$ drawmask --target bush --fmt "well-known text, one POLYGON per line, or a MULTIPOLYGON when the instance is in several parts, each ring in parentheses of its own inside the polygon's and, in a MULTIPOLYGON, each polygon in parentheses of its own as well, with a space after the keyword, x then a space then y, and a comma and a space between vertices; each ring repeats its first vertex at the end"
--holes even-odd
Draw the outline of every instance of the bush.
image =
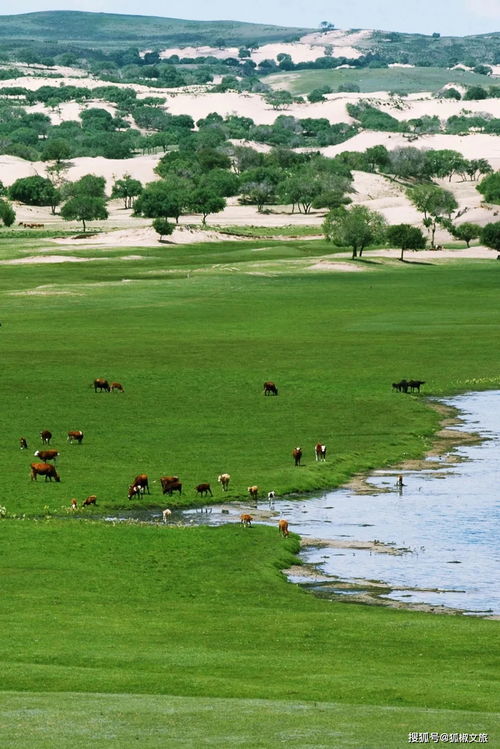
POLYGON ((500 222, 496 222, 494 223, 490 223, 484 226, 481 232, 480 239, 481 243, 495 250, 500 251, 500 222))
POLYGON ((169 236, 173 233, 174 229, 174 225, 169 222, 167 218, 157 218, 151 223, 154 229, 160 236, 160 241, 163 236, 169 236))

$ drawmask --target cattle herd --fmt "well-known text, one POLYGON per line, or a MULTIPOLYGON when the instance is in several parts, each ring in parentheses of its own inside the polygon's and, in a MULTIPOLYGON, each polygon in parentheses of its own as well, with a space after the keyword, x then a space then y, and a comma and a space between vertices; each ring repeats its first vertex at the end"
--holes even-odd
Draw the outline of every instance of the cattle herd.
POLYGON ((397 391, 406 393, 415 391, 420 392, 420 388, 426 381, 414 380, 409 380, 403 379, 396 383, 392 383, 392 389, 397 391))

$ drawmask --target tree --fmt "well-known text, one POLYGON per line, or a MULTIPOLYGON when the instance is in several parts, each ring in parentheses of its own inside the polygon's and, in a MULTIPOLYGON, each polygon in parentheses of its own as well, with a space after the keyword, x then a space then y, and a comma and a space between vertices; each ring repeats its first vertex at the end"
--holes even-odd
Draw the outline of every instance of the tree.
POLYGON ((142 215, 149 218, 173 218, 178 222, 179 217, 189 204, 189 196, 193 189, 193 185, 187 180, 172 175, 167 179, 148 184, 136 201, 134 205, 134 215, 142 215))
POLYGON ((470 241, 479 237, 481 233, 481 227, 478 225, 471 222, 465 222, 459 225, 453 225, 450 220, 449 225, 447 221, 445 226, 452 235, 455 238, 466 242, 468 248, 470 245, 470 241))
POLYGON ((285 108, 289 106, 293 103, 293 98, 292 94, 288 91, 284 90, 276 90, 269 93, 265 96, 265 100, 272 108, 276 110, 285 108))
POLYGON ((111 198, 120 198, 124 200, 124 208, 132 208, 134 204, 134 199, 140 195, 143 189, 143 187, 140 181, 132 178, 130 174, 125 174, 122 179, 116 180, 112 188, 111 198))
POLYGON ((500 222, 496 222, 494 223, 490 223, 485 225, 482 230, 480 236, 480 240, 482 244, 495 250, 500 251, 500 222))
POLYGON ((385 230, 385 219, 380 213, 372 211, 365 206, 359 205, 347 209, 342 207, 330 211, 325 220, 323 227, 326 239, 332 242, 337 246, 352 247, 352 258, 361 257, 365 247, 383 238, 385 230))
POLYGON ((205 225, 207 215, 220 212, 226 207, 226 202, 224 198, 215 194, 209 189, 200 187, 193 191, 189 198, 189 207, 192 212, 202 214, 202 224, 205 225))
POLYGON ((6 200, 0 199, 0 220, 6 227, 10 227, 15 221, 16 215, 10 203, 6 200))
POLYGON ((425 249, 426 243, 426 239, 420 229, 407 224, 399 224, 391 226, 387 229, 386 236, 388 241, 401 249, 401 253, 400 260, 403 261, 404 257, 404 250, 412 250, 425 249))
POLYGON ((409 189, 407 192, 408 197, 418 210, 424 214, 424 225, 430 230, 431 236, 431 246, 434 248, 435 233, 437 226, 445 217, 449 219, 453 211, 459 207, 453 193, 437 186, 433 184, 422 184, 409 189))
POLYGON ((42 152, 42 161, 53 161, 58 164, 69 158, 71 154, 71 147, 68 141, 61 138, 55 138, 47 141, 42 152))
POLYGON ((108 219, 108 213, 104 198, 98 197, 93 197, 89 195, 79 194, 69 199, 61 208, 61 215, 63 219, 68 221, 73 220, 82 221, 84 233, 86 230, 86 221, 103 220, 108 219))
POLYGON ((163 236, 169 236, 173 233, 174 229, 174 225, 169 222, 167 218, 157 218, 153 221, 152 225, 154 229, 160 236, 160 242, 163 236))
POLYGON ((500 203, 500 171, 497 171, 484 178, 475 188, 483 195, 485 201, 491 203, 500 203))
POLYGON ((105 189, 106 181, 104 177, 99 177, 92 174, 86 174, 74 183, 70 183, 65 186, 65 190, 66 194, 72 197, 79 196, 97 197, 98 198, 105 199, 105 189))
POLYGON ((32 176, 18 179, 9 187, 9 195, 11 199, 30 205, 41 206, 53 206, 58 204, 60 200, 60 195, 50 180, 39 176, 32 176))

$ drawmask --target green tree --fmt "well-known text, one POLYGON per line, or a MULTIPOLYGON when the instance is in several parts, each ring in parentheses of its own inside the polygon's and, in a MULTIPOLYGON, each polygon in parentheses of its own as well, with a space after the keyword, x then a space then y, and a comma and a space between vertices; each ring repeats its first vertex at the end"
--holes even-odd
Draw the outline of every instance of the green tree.
POLYGON ((150 218, 173 218, 178 222, 179 217, 189 204, 189 197, 193 189, 193 185, 187 180, 174 176, 148 184, 136 201, 134 205, 134 215, 141 215, 150 218))
POLYGON ((500 222, 496 222, 494 223, 490 223, 485 225, 481 231, 480 240, 482 244, 495 250, 500 251, 500 222))
POLYGON ((468 248, 472 239, 476 239, 481 235, 481 227, 478 225, 471 222, 465 222, 459 225, 454 225, 450 222, 445 222, 445 226, 452 235, 455 238, 466 242, 468 248))
POLYGON ((189 209, 194 213, 202 213, 202 224, 205 225, 207 215, 220 212, 226 207, 226 202, 224 198, 215 194, 209 189, 200 187, 194 190, 189 197, 189 209))
POLYGON ((426 243, 426 239, 422 232, 418 227, 414 227, 408 224, 399 224, 388 227, 386 234, 387 241, 401 249, 400 261, 404 261, 404 250, 414 250, 425 249, 426 243))
POLYGON ((105 200, 105 188, 106 182, 104 177, 100 177, 92 174, 85 175, 75 182, 66 184, 64 190, 65 196, 81 196, 96 197, 105 200))
POLYGON ((153 220, 152 225, 154 229, 160 236, 160 242, 163 236, 169 236, 173 233, 174 229, 174 225, 169 222, 168 219, 159 217, 153 220))
POLYGON ((120 198, 124 200, 124 208, 132 208, 134 204, 134 199, 140 195, 143 189, 143 187, 140 181, 132 178, 130 174, 125 174, 122 179, 117 179, 113 185, 111 196, 113 198, 120 198))
POLYGON ((418 211, 424 214, 424 225, 430 230, 431 236, 431 246, 434 248, 435 233, 437 226, 441 222, 443 218, 450 218, 452 212, 458 208, 457 202, 453 194, 449 191, 432 184, 421 184, 407 190, 407 195, 418 211))
POLYGON ((9 195, 11 199, 30 205, 41 206, 54 206, 58 204, 60 200, 60 195, 50 180, 39 176, 30 176, 32 177, 21 178, 15 181, 9 188, 9 195))
POLYGON ((485 201, 489 203, 500 203, 500 171, 497 171, 484 178, 475 188, 483 195, 485 201))
POLYGON ((83 231, 86 232, 86 225, 87 221, 104 220, 108 218, 108 213, 104 198, 98 197, 93 197, 89 195, 79 194, 69 199, 61 208, 61 215, 63 219, 68 221, 73 220, 81 221, 83 225, 83 231))
POLYGON ((288 91, 284 90, 276 90, 272 91, 265 96, 265 100, 272 108, 276 110, 286 108, 293 103, 293 98, 292 94, 288 91))
POLYGON ((107 110, 100 108, 90 108, 90 109, 82 111, 80 117, 82 123, 82 127, 86 130, 101 131, 110 131, 114 130, 114 122, 113 117, 107 110))
POLYGON ((0 219, 6 227, 10 227, 14 223, 16 216, 15 212, 9 202, 3 199, 0 199, 0 219))
POLYGON ((384 217, 378 212, 372 211, 365 206, 359 205, 347 209, 343 207, 332 210, 326 217, 323 227, 326 239, 330 241, 337 246, 352 248, 352 258, 361 257, 364 249, 369 245, 381 240, 384 236, 386 224, 384 217))
POLYGON ((53 161, 58 164, 61 163, 70 157, 71 153, 71 148, 70 144, 67 140, 60 138, 55 138, 47 141, 42 152, 42 161, 53 161))

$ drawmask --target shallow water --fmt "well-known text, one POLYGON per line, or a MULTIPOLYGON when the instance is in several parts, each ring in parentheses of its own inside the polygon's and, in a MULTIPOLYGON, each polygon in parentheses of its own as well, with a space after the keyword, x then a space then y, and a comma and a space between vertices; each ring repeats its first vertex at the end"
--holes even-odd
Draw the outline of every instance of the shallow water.
MULTIPOLYGON (((301 559, 337 580, 363 584, 366 580, 386 583, 391 590, 386 597, 408 603, 418 603, 464 610, 474 614, 500 614, 499 566, 500 546, 498 533, 500 481, 500 390, 458 396, 443 402, 459 409, 462 423, 454 428, 481 434, 486 440, 480 444, 467 445, 452 450, 463 461, 447 466, 445 459, 433 459, 426 470, 402 472, 405 485, 400 493, 395 489, 396 471, 374 472, 368 479, 375 492, 368 494, 357 494, 351 490, 340 489, 315 497, 275 500, 273 517, 263 521, 275 524, 277 515, 288 518, 290 530, 304 537, 346 542, 376 541, 404 551, 398 554, 380 553, 364 549, 321 547, 307 547, 301 553, 301 559)), ((215 505, 207 514, 195 510, 181 513, 187 521, 217 524, 236 520, 242 507, 230 507, 229 514, 215 505)), ((268 502, 259 502, 257 510, 269 510, 268 502)))

